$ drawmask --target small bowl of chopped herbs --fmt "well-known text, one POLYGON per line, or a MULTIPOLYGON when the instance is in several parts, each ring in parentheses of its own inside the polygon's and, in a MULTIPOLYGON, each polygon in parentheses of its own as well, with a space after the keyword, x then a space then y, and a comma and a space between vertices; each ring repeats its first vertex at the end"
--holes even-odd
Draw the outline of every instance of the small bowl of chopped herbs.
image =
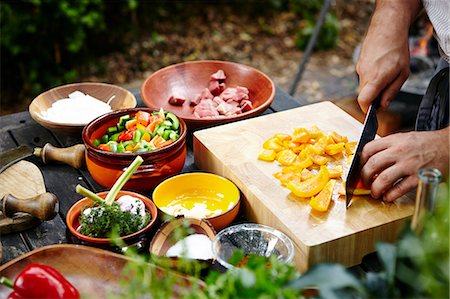
POLYGON ((95 193, 80 185, 77 185, 76 192, 85 196, 71 207, 68 212, 66 219, 69 230, 75 237, 84 242, 91 243, 109 245, 114 242, 112 235, 118 235, 125 243, 130 244, 140 240, 143 236, 147 234, 157 221, 158 212, 154 203, 148 197, 132 191, 120 190, 143 161, 139 155, 119 178, 113 186, 110 191, 95 193))

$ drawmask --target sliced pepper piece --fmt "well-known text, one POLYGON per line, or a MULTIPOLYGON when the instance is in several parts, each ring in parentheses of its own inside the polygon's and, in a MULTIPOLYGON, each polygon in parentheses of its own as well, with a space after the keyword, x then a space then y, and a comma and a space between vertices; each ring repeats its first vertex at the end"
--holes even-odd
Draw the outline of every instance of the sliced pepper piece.
POLYGON ((278 153, 279 152, 282 150, 283 150, 283 146, 280 144, 278 139, 276 138, 271 138, 264 142, 263 147, 264 149, 273 150, 278 153))
POLYGON ((310 197, 315 195, 319 193, 324 187, 327 183, 329 179, 329 174, 327 169, 325 166, 321 166, 318 174, 309 179, 305 181, 299 182, 294 182, 292 181, 288 183, 287 188, 293 192, 296 196, 303 197, 310 197))
POLYGON ((276 152, 274 150, 264 149, 259 153, 258 158, 260 160, 267 161, 271 162, 274 161, 276 156, 276 152))
POLYGON ((292 151, 288 149, 286 149, 277 153, 276 159, 281 165, 288 166, 292 164, 293 164, 297 157, 297 155, 292 151))
POLYGON ((178 129, 180 125, 179 119, 172 113, 170 112, 169 111, 166 115, 166 119, 169 119, 172 123, 172 127, 174 130, 178 130, 178 129))
POLYGON ((331 179, 326 184, 322 190, 320 191, 318 195, 312 197, 309 203, 310 206, 315 210, 319 212, 323 212, 327 211, 331 201, 332 197, 332 195, 336 181, 337 180, 331 179))

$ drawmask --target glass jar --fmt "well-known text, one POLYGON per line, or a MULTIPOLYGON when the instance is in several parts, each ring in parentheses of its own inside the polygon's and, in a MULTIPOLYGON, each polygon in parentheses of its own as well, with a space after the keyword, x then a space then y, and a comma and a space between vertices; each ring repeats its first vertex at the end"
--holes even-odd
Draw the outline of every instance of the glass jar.
POLYGON ((420 234, 422 230, 425 219, 424 219, 427 213, 431 213, 434 211, 437 195, 438 187, 442 177, 441 173, 438 169, 432 168, 423 168, 418 170, 418 184, 416 196, 415 209, 411 224, 411 228, 417 233, 420 234))

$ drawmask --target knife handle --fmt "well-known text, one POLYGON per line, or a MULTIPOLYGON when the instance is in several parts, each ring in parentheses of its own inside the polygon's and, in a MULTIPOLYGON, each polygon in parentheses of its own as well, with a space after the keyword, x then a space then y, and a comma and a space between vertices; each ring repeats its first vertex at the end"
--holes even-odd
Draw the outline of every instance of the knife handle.
POLYGON ((49 220, 53 218, 58 212, 59 206, 57 197, 53 194, 47 192, 36 196, 32 198, 24 199, 20 199, 13 196, 9 194, 5 195, 3 199, 3 203, 1 207, 2 211, 7 217, 11 217, 17 212, 22 212, 27 213, 43 221, 49 220))
POLYGON ((64 163, 78 169, 85 165, 85 148, 83 144, 78 144, 70 147, 64 148, 58 148, 48 143, 42 148, 35 148, 34 153, 36 156, 40 157, 44 163, 52 162, 51 161, 64 163))

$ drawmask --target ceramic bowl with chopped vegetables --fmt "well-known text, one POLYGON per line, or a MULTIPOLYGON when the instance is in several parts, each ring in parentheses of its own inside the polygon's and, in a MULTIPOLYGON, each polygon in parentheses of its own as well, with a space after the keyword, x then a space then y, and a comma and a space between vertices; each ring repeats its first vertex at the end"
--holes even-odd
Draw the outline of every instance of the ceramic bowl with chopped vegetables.
POLYGON ((154 110, 146 108, 132 108, 109 113, 95 120, 85 127, 82 136, 86 149, 86 164, 89 171, 96 182, 105 187, 111 187, 115 181, 136 156, 139 155, 145 160, 127 183, 125 188, 136 190, 150 190, 165 179, 180 172, 184 165, 186 154, 186 126, 183 120, 179 118, 174 114, 163 110, 154 110))

